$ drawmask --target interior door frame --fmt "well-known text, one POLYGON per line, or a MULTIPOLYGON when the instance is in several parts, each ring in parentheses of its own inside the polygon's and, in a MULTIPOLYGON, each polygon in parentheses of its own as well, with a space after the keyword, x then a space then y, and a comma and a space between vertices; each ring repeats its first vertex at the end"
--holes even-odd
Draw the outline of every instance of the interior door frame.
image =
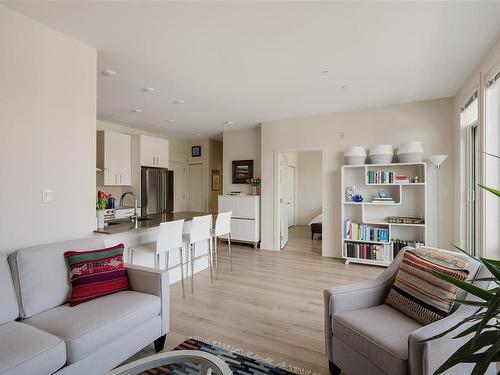
MULTIPOLYGON (((298 178, 297 174, 297 166, 287 165, 288 170, 287 173, 287 177, 289 177, 290 169, 293 169, 293 185, 294 189, 293 198, 293 212, 292 219, 293 224, 290 226, 289 224, 289 228, 297 225, 297 187, 298 183, 297 178, 298 178)), ((290 219, 289 221, 288 225, 289 223, 290 225, 290 219)))
POLYGON ((205 163, 201 162, 197 163, 187 163, 187 180, 186 193, 187 199, 186 204, 186 208, 189 212, 189 203, 191 198, 190 197, 189 190, 190 182, 191 184, 190 177, 189 168, 193 165, 197 165, 201 166, 202 170, 201 186, 202 194, 202 207, 203 207, 202 211, 206 211, 206 206, 205 185, 205 180, 204 176, 205 168, 205 163))
POLYGON ((280 201, 281 185, 279 179, 279 161, 281 153, 318 151, 322 153, 322 207, 323 231, 322 235, 323 239, 322 244, 322 256, 326 256, 326 243, 329 243, 331 234, 330 227, 330 216, 328 210, 323 209, 330 204, 329 201, 327 192, 328 182, 327 166, 328 154, 328 147, 325 145, 321 145, 317 146, 288 148, 274 148, 274 159, 273 163, 274 167, 273 176, 274 183, 273 200, 273 250, 280 251, 280 201))

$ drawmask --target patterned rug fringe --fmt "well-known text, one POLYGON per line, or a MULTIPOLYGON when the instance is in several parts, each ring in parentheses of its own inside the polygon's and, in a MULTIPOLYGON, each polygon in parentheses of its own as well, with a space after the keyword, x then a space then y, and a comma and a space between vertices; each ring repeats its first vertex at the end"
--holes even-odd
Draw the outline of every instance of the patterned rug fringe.
POLYGON ((240 354, 266 363, 294 373, 298 375, 321 375, 321 374, 292 365, 288 364, 284 362, 280 362, 276 361, 271 358, 267 358, 244 350, 238 347, 233 346, 225 344, 215 340, 209 340, 199 336, 191 336, 187 339, 192 339, 204 342, 204 343, 217 346, 226 350, 240 354))

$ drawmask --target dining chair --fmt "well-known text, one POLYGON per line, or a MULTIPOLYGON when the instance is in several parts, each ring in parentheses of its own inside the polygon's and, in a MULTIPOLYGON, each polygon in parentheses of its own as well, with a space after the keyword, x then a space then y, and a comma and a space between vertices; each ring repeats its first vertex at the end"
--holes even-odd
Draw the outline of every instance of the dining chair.
POLYGON ((219 238, 223 238, 227 239, 230 258, 230 270, 232 273, 233 267, 232 255, 231 246, 231 236, 230 232, 232 211, 224 212, 218 213, 216 220, 215 228, 213 229, 212 234, 214 241, 215 264, 216 274, 216 278, 218 281, 218 269, 219 271, 218 262, 218 242, 219 238))
POLYGON ((129 260, 132 265, 135 250, 149 253, 154 255, 154 267, 158 270, 160 267, 160 256, 163 252, 165 255, 165 269, 170 270, 179 266, 181 270, 181 281, 183 298, 185 298, 184 279, 184 267, 185 263, 183 261, 183 232, 184 220, 176 220, 178 221, 164 222, 160 224, 156 241, 138 245, 129 248, 129 260), (170 252, 175 250, 178 250, 179 258, 179 263, 170 267, 169 264, 170 252))
POLYGON ((206 256, 208 257, 208 264, 210 272, 210 277, 211 283, 213 283, 212 262, 212 238, 211 234, 212 222, 212 214, 208 215, 193 217, 188 233, 185 233, 183 237, 184 244, 188 250, 189 258, 188 262, 191 266, 191 292, 194 293, 194 264, 196 260, 206 256), (206 253, 198 256, 195 255, 195 244, 205 242, 205 240, 208 246, 206 253))

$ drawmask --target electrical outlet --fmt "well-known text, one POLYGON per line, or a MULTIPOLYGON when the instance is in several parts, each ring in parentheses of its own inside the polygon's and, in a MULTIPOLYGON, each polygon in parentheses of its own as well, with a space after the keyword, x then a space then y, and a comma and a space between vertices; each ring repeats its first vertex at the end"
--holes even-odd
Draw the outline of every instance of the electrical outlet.
POLYGON ((50 190, 42 190, 42 203, 48 203, 52 202, 52 191, 50 190))

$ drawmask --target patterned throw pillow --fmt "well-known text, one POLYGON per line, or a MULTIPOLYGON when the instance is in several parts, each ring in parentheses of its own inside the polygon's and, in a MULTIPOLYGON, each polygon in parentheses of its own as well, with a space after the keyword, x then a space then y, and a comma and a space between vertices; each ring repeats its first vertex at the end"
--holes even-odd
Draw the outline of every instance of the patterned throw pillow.
POLYGON ((63 254, 70 270, 70 279, 72 286, 71 295, 69 301, 69 306, 75 306, 79 304, 102 296, 129 289, 128 277, 124 265, 123 257, 124 245, 120 244, 113 247, 98 250, 84 251, 68 251, 63 254))
POLYGON ((469 273, 466 268, 470 262, 460 255, 427 248, 412 250, 406 250, 394 283, 385 301, 389 305, 425 325, 429 324, 449 315, 454 303, 452 300, 456 298, 458 290, 454 285, 435 276, 432 271, 440 272, 461 280, 465 280, 469 273))

